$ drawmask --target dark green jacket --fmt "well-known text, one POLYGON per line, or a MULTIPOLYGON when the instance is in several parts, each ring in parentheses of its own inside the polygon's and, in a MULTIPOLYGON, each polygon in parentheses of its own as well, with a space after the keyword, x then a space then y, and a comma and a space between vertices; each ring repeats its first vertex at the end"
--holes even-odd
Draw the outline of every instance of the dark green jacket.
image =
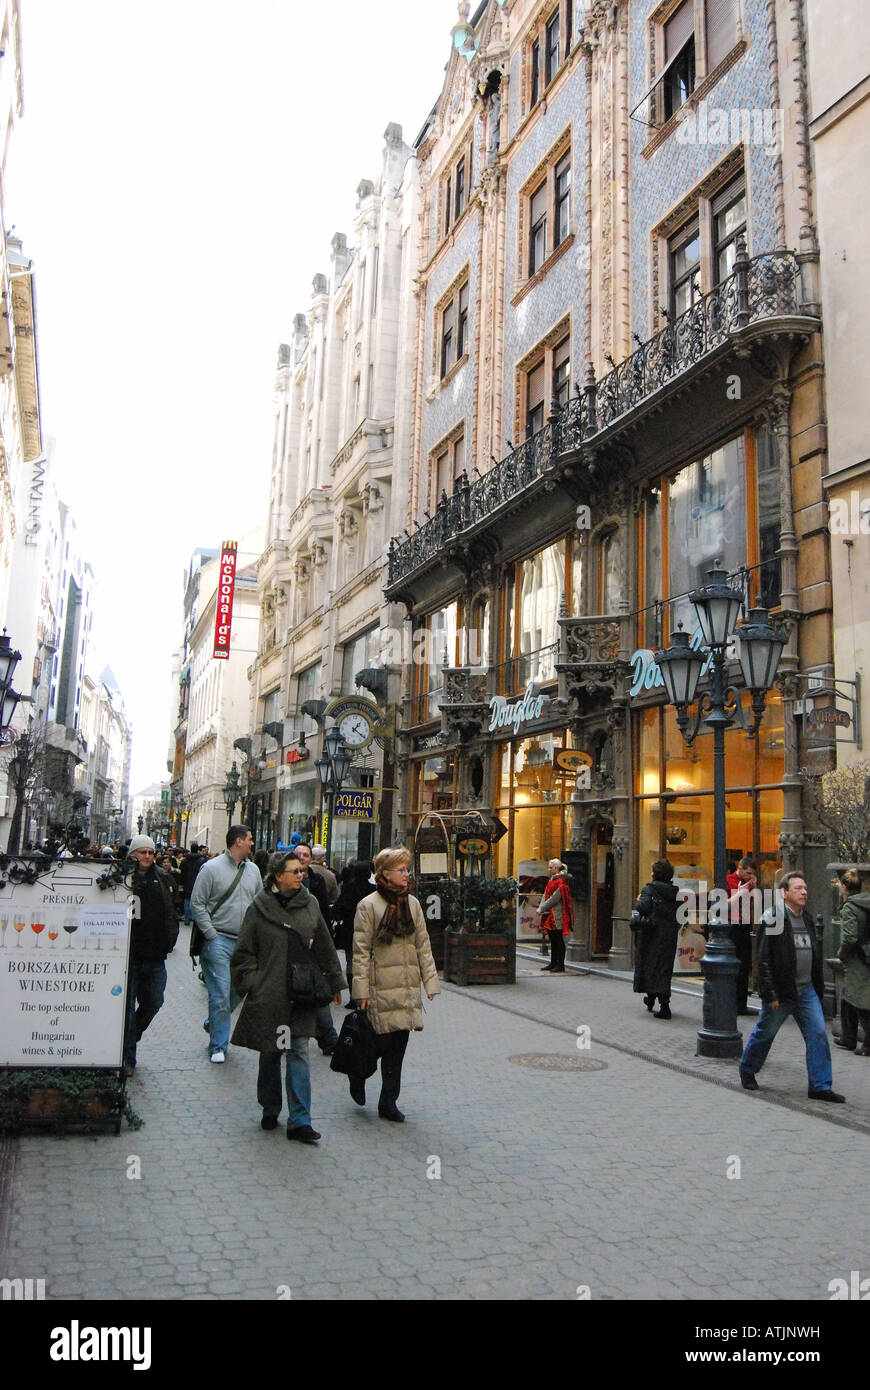
POLYGON ((856 948, 859 941, 865 941, 870 933, 870 893, 860 892, 845 898, 840 910, 840 940, 839 957, 844 967, 844 998, 857 1009, 870 1010, 870 968, 865 964, 861 954, 856 948))
POLYGON ((302 887, 284 907, 270 887, 261 891, 248 908, 231 961, 231 977, 234 988, 245 1000, 231 1038, 233 1044, 261 1052, 285 1051, 289 1040, 278 1031, 289 1027, 291 1035, 312 1037, 316 1030, 316 1011, 313 1006, 291 1004, 287 997, 287 933, 295 930, 310 949, 335 995, 347 986, 329 932, 314 897, 302 887))

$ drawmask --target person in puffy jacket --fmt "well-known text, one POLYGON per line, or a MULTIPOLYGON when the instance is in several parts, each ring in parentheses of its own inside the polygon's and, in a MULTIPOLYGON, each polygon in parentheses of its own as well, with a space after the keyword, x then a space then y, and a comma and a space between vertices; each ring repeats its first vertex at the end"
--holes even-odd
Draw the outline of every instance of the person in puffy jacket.
POLYGON ((863 890, 862 877, 856 868, 840 872, 839 878, 843 899, 840 914, 841 937, 838 954, 844 968, 843 996, 841 1006, 841 1035, 835 1044, 864 1056, 870 1056, 870 967, 867 963, 867 944, 870 940, 870 893, 863 890), (858 1024, 863 1029, 863 1046, 858 1048, 858 1024))
MULTIPOLYGON (((361 1010, 368 1010, 381 1060, 381 1090, 377 1111, 382 1118, 394 1121, 405 1120, 397 1105, 400 1090, 402 1064, 410 1030, 422 1030, 421 985, 430 1000, 440 991, 422 906, 409 892, 410 853, 402 847, 381 850, 374 860, 376 891, 361 900, 355 915, 353 946, 353 996, 361 1010)), ((350 1080, 350 1093, 356 1104, 365 1105, 365 1085, 356 1077, 350 1080)))

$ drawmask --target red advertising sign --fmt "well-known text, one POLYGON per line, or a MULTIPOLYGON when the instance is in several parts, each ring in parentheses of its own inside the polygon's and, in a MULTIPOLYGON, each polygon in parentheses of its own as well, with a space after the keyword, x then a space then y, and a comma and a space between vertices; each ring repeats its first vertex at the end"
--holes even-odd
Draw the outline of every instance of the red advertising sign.
POLYGON ((237 556, 237 542, 227 541, 222 542, 216 602, 213 657, 217 659, 228 659, 230 651, 230 643, 234 590, 237 556))

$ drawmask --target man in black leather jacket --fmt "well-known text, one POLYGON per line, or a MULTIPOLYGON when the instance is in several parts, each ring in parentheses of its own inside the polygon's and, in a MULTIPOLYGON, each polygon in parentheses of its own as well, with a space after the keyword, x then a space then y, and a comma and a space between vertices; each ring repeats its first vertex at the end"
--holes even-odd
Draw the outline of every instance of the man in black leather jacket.
POLYGON ((776 913, 763 915, 759 928, 757 956, 758 987, 762 1000, 761 1016, 749 1039, 740 1064, 740 1079, 745 1090, 758 1090, 756 1075, 764 1064, 776 1033, 789 1015, 793 1015, 805 1040, 809 1098, 830 1102, 843 1102, 845 1098, 832 1090, 832 1067, 830 1050, 821 1002, 823 997, 822 944, 811 916, 806 910, 808 887, 801 872, 789 872, 779 882, 782 901, 776 913))
POLYGON ((124 1068, 127 1075, 132 1075, 136 1065, 137 1043, 163 1004, 167 977, 165 959, 175 946, 179 928, 168 875, 155 867, 155 844, 149 836, 136 836, 131 842, 128 859, 135 863, 129 884, 135 899, 130 952, 127 1001, 127 1017, 124 1041, 124 1068))

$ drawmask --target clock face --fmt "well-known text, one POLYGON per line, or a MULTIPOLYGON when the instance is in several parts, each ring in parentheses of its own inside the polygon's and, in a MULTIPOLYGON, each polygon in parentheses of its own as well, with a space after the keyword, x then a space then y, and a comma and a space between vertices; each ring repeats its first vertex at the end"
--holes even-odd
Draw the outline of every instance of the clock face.
POLYGON ((345 743, 352 748, 358 748, 369 742, 371 737, 372 726, 367 717, 360 710, 347 713, 339 722, 338 729, 345 743))

